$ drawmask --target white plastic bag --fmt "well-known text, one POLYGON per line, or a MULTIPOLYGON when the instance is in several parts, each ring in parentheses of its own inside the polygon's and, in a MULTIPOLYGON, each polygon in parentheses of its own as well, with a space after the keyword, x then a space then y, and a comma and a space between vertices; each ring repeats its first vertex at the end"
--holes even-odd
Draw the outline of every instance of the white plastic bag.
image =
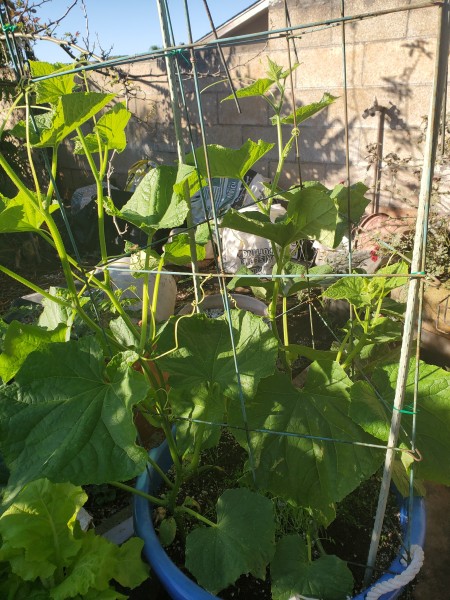
MULTIPOLYGON (((223 267, 226 272, 231 273, 235 273, 239 268, 243 266, 250 270, 255 274, 268 275, 272 273, 272 269, 275 263, 271 242, 262 237, 227 228, 221 229, 221 235, 223 255, 223 267)), ((286 213, 285 208, 279 204, 273 204, 270 213, 270 218, 272 222, 286 213)), ((240 210, 239 212, 255 211, 258 207, 252 206, 240 210)))

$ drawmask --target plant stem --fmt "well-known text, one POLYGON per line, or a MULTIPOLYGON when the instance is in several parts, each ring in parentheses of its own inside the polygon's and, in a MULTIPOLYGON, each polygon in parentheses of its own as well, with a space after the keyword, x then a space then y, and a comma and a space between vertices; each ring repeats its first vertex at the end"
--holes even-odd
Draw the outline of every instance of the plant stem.
POLYGON ((175 512, 182 512, 187 514, 206 524, 211 527, 218 527, 217 523, 215 523, 211 521, 199 513, 185 506, 180 506, 175 508, 175 512))
POLYGON ((152 300, 151 311, 151 340, 153 344, 156 336, 156 313, 158 301, 159 289, 161 278, 161 272, 163 268, 164 262, 164 256, 161 256, 160 260, 158 264, 158 272, 155 277, 152 300))
POLYGON ((360 351, 364 346, 366 344, 367 338, 367 334, 362 334, 361 337, 358 342, 354 347, 351 352, 347 355, 346 359, 342 365, 342 367, 344 370, 348 368, 351 364, 353 359, 360 351))
MULTIPOLYGON (((98 227, 100 250, 102 263, 106 265, 108 258, 105 233, 103 198, 103 184, 100 173, 96 166, 92 155, 88 147, 84 136, 79 126, 76 130, 87 159, 96 184, 97 196, 97 207, 98 227)), ((110 280, 110 275, 107 269, 105 269, 105 283, 109 288, 110 280)))
POLYGON ((194 449, 192 459, 189 467, 189 471, 193 473, 197 470, 200 460, 200 456, 203 439, 206 426, 205 424, 199 424, 197 428, 195 439, 194 449))
POLYGON ((0 272, 2 272, 35 292, 40 294, 47 299, 56 303, 63 307, 70 308, 71 304, 59 298, 53 296, 43 289, 26 279, 5 267, 0 264, 0 272))
POLYGON ((158 505, 167 506, 167 500, 150 495, 124 483, 115 481, 111 481, 109 484, 124 490, 135 495, 141 496, 146 499, 153 504, 158 505))
POLYGON ((169 478, 166 474, 159 466, 157 462, 152 459, 150 455, 148 457, 148 461, 149 461, 152 467, 161 477, 168 486, 173 489, 174 485, 174 484, 169 478))
POLYGON ((148 234, 145 253, 142 298, 141 327, 141 332, 139 346, 139 352, 142 352, 145 347, 147 336, 149 305, 149 273, 148 273, 150 261, 150 247, 152 236, 148 234))
POLYGON ((288 318, 287 320, 287 297, 283 295, 282 300, 282 311, 283 333, 283 337, 284 345, 287 346, 289 345, 288 318))

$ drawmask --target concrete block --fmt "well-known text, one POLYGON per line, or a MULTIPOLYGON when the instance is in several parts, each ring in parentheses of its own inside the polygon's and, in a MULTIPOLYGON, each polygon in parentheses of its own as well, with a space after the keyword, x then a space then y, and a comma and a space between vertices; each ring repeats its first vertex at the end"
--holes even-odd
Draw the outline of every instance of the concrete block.
MULTIPOLYGON (((295 185, 298 185, 300 181, 298 168, 298 164, 294 160, 290 160, 285 162, 285 163, 282 175, 280 179, 280 186, 285 189, 295 185)), ((301 171, 302 181, 323 181, 325 173, 325 169, 324 165, 316 163, 305 163, 301 162, 301 171)), ((277 161, 270 161, 269 170, 269 176, 272 178, 276 170, 277 165, 277 161)))
MULTIPOLYGON (((218 122, 218 100, 216 92, 212 93, 205 93, 200 95, 200 100, 204 124, 208 127, 218 122)), ((200 121, 199 112, 196 95, 188 92, 185 96, 189 118, 191 124, 198 124, 200 121)), ((183 124, 187 127, 187 123, 183 117, 183 124)))
POLYGON ((410 37, 429 37, 427 36, 436 37, 437 36, 439 16, 440 12, 437 6, 433 7, 411 10, 408 14, 407 36, 410 37))
POLYGON ((387 87, 388 91, 394 95, 405 98, 411 94, 411 86, 415 84, 425 85, 432 82, 434 69, 434 49, 430 39, 419 43, 406 41, 393 41, 369 43, 365 45, 363 74, 362 81, 363 85, 372 85, 387 87))
POLYGON ((261 98, 255 97, 243 98, 239 99, 239 104, 242 112, 239 114, 234 100, 232 99, 219 103, 218 110, 218 120, 219 124, 226 125, 232 124, 251 125, 267 126, 269 120, 268 107, 266 101, 261 98))
MULTIPOLYGON (((364 19, 359 21, 345 23, 345 37, 347 45, 359 42, 363 43, 374 40, 379 40, 400 39, 406 36, 408 20, 408 12, 397 12, 364 19)), ((352 16, 370 13, 380 10, 400 7, 398 0, 379 0, 369 2, 366 0, 351 0, 345 2, 345 16, 352 16)), ((342 26, 332 28, 332 42, 336 44, 341 44, 342 40, 342 26)), ((335 2, 334 17, 340 16, 340 2, 335 2)))
POLYGON ((241 126, 235 125, 212 125, 206 129, 207 141, 208 144, 218 144, 226 147, 239 148, 247 138, 243 138, 242 130, 241 126))
MULTIPOLYGON (((304 48, 299 53, 299 58, 302 66, 295 72, 296 80, 296 88, 300 89, 307 88, 318 88, 332 92, 333 88, 342 88, 343 84, 343 78, 342 69, 343 57, 341 47, 335 46, 317 48, 304 48)), ((364 49, 362 44, 356 44, 347 46, 346 58, 347 64, 347 78, 348 86, 358 86, 362 84, 363 58, 363 51, 364 49)))
MULTIPOLYGON (((328 1, 316 1, 318 2, 292 3, 288 6, 290 21, 290 26, 312 24, 332 18, 332 3, 328 1)), ((332 43, 332 32, 331 28, 320 28, 316 27, 305 29, 302 28, 293 30, 291 35, 295 35, 295 44, 297 48, 322 46, 332 43)), ((286 27, 285 11, 283 2, 272 6, 269 15, 269 26, 270 30, 279 29, 286 27)), ((286 41, 284 37, 280 37, 270 41, 270 50, 286 50, 286 41)))

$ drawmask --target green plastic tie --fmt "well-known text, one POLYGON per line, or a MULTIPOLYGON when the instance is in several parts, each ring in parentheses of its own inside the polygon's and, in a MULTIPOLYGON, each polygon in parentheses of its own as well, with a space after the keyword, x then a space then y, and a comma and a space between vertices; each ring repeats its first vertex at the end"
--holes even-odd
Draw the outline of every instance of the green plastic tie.
POLYGON ((14 24, 12 25, 3 25, 2 27, 2 31, 5 33, 9 32, 13 32, 17 29, 18 25, 14 24))
POLYGON ((180 55, 190 67, 192 65, 185 55, 183 49, 176 49, 174 50, 169 51, 168 50, 167 55, 171 56, 180 55))
POLYGON ((418 414, 419 411, 414 411, 410 409, 413 408, 409 405, 404 409, 398 409, 395 407, 393 407, 393 410, 395 410, 401 413, 411 415, 418 414))
POLYGON ((424 276, 426 274, 425 271, 419 271, 417 272, 411 272, 411 275, 420 275, 424 276))

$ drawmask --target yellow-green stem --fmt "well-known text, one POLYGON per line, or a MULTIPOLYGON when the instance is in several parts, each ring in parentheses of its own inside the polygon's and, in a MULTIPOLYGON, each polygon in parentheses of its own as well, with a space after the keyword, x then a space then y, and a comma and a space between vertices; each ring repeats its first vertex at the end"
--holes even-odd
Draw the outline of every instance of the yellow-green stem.
POLYGON ((141 324, 141 331, 139 347, 139 351, 142 352, 145 347, 147 338, 149 309, 149 273, 148 273, 150 261, 150 253, 149 249, 152 236, 148 235, 147 239, 146 250, 145 249, 144 272, 143 278, 142 299, 141 324))
POLYGON ((26 122, 25 120, 26 128, 26 149, 30 168, 35 187, 35 189, 38 200, 39 205, 42 206, 42 196, 38 179, 32 156, 31 146, 30 139, 30 116, 28 98, 28 93, 25 94, 26 102, 26 122))
POLYGON ((178 512, 182 512, 187 514, 193 517, 211 527, 217 527, 217 524, 211 521, 199 513, 185 506, 179 506, 181 507, 176 507, 175 511, 178 512))
POLYGON ((146 499, 153 504, 158 505, 166 506, 167 502, 165 499, 156 497, 136 489, 121 482, 111 481, 109 484, 124 490, 135 495, 141 496, 146 499))
POLYGON ((153 291, 151 310, 151 337, 152 345, 156 337, 156 315, 158 300, 159 292, 159 288, 161 280, 161 273, 163 268, 164 262, 164 258, 162 255, 158 264, 158 272, 156 273, 153 291))
POLYGON ((40 294, 47 299, 56 303, 63 307, 70 308, 71 304, 59 298, 53 296, 46 291, 42 288, 36 285, 12 271, 7 268, 0 265, 0 271, 27 287, 31 290, 35 292, 40 294))
MULTIPOLYGON (((103 183, 99 171, 96 166, 92 155, 87 145, 83 134, 80 128, 77 128, 76 130, 90 167, 93 176, 95 181, 97 194, 97 206, 98 228, 100 251, 102 263, 106 265, 108 257, 105 234, 105 232, 103 198, 103 183)), ((105 271, 105 283, 109 288, 110 282, 110 275, 107 269, 105 271)))
POLYGON ((287 314, 287 297, 283 295, 282 302, 282 313, 283 329, 284 345, 287 346, 289 345, 288 321, 287 314))

